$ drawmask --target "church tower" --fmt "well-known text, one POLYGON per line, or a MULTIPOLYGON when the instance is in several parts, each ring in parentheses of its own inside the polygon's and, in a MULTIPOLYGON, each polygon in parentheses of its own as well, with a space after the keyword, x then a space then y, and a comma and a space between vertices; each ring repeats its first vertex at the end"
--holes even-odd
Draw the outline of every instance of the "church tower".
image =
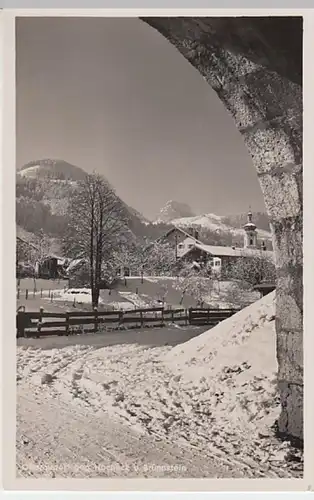
POLYGON ((247 222, 244 226, 245 235, 244 236, 244 248, 257 248, 257 235, 256 226, 252 221, 252 213, 250 209, 247 215, 247 222))

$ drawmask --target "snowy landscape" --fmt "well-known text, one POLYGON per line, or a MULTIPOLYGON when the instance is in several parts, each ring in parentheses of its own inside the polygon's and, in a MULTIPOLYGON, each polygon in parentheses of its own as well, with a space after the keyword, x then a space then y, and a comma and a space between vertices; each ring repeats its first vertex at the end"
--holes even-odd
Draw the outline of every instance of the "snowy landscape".
MULTIPOLYGON (((244 246, 266 240, 267 230, 257 232, 249 214, 249 222, 241 228, 228 228, 221 217, 211 215, 195 218, 171 219, 182 205, 171 202, 161 213, 163 219, 152 223, 152 228, 164 223, 165 237, 153 232, 143 244, 142 234, 125 232, 123 223, 114 232, 101 251, 110 252, 111 258, 92 267, 90 262, 97 262, 99 249, 88 246, 88 231, 96 230, 80 223, 88 207, 84 201, 85 194, 75 197, 76 189, 85 189, 86 181, 102 190, 104 197, 111 196, 115 207, 125 218, 125 211, 138 219, 137 213, 125 207, 102 178, 94 176, 72 180, 56 179, 60 174, 49 161, 43 168, 30 166, 17 181, 20 188, 31 189, 54 196, 52 205, 47 198, 44 205, 58 210, 58 217, 70 217, 69 227, 76 230, 62 238, 49 232, 38 238, 36 229, 32 234, 25 227, 17 232, 24 260, 18 267, 17 298, 18 315, 49 312, 50 318, 42 320, 40 332, 47 322, 54 326, 53 315, 77 314, 95 310, 130 313, 149 309, 180 310, 189 318, 189 310, 222 311, 234 308, 234 313, 227 319, 216 321, 216 326, 194 326, 187 320, 179 321, 169 316, 161 327, 136 329, 126 322, 123 327, 100 327, 96 334, 87 334, 83 328, 79 335, 62 336, 62 330, 56 330, 57 338, 31 330, 17 339, 17 473, 19 477, 135 477, 301 477, 303 464, 302 452, 290 441, 279 439, 275 424, 281 410, 276 380, 275 291, 263 297, 253 284, 274 278, 271 251, 224 246, 224 233, 244 238, 244 246), (203 244, 194 228, 203 227, 222 238, 217 246, 203 244), (222 258, 203 258, 206 249, 211 252, 222 252, 222 258), (143 452, 144 444, 155 449, 150 461, 143 452), (90 439, 104 442, 104 446, 88 445, 90 439), (35 427, 30 423, 39 411, 41 416, 35 427), (72 251, 77 245, 83 258, 78 258, 72 251), (62 256, 55 257, 51 250, 57 246, 62 256), (225 264, 225 275, 221 266, 216 272, 216 262, 225 264), (50 276, 52 262, 56 262, 55 274, 50 276), (203 252, 199 258, 188 250, 203 252), (231 264, 222 259, 230 254, 231 264), (129 442, 129 452, 125 448, 125 442, 129 442)), ((127 228, 149 227, 147 220, 132 226, 128 218, 127 228)), ((70 176, 78 173, 72 166, 69 170, 62 168, 70 176)))
MULTIPOLYGON (((303 479, 303 369, 302 196, 300 123, 302 102, 297 83, 302 71, 292 45, 289 50, 276 41, 278 35, 268 18, 253 26, 249 18, 89 18, 22 18, 17 21, 16 204, 16 291, 16 475, 17 479, 100 478, 303 479)), ((286 27, 283 34, 291 33, 291 25, 278 18, 286 27)))

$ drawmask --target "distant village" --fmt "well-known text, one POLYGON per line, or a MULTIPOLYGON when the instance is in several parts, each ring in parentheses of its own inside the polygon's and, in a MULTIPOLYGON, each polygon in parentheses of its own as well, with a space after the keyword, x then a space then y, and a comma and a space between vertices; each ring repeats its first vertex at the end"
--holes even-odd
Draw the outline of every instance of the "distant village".
MULTIPOLYGON (((221 246, 204 244, 199 238, 199 232, 194 226, 186 230, 181 227, 173 226, 157 240, 149 244, 146 249, 147 253, 157 243, 167 243, 173 252, 176 262, 187 264, 196 272, 206 266, 210 275, 214 275, 218 279, 225 279, 232 265, 242 260, 264 257, 273 261, 273 251, 267 250, 265 242, 258 239, 258 229, 252 219, 252 213, 250 210, 247 215, 247 221, 243 228, 243 246, 221 246)), ((71 259, 66 256, 51 254, 45 255, 39 260, 34 261, 30 256, 37 249, 34 244, 25 240, 21 235, 17 235, 17 245, 16 268, 18 278, 31 277, 49 279, 70 279, 86 262, 86 258, 71 259)), ((132 263, 125 262, 123 266, 117 266, 116 271, 116 277, 129 276, 138 276, 146 270, 132 267, 132 263)))

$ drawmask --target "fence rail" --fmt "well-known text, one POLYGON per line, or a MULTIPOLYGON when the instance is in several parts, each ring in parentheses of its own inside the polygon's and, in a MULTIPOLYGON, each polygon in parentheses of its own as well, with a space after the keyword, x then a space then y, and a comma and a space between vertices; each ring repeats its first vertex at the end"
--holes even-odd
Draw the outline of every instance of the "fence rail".
POLYGON ((80 333, 96 333, 104 327, 118 328, 123 326, 136 327, 142 328, 146 326, 162 326, 166 323, 180 323, 194 325, 198 326, 205 325, 213 326, 236 313, 238 309, 213 309, 195 308, 185 309, 181 308, 173 309, 167 309, 160 307, 158 308, 138 309, 126 311, 76 311, 63 313, 57 312, 45 312, 42 307, 39 312, 32 312, 18 311, 17 316, 17 337, 36 337, 56 335, 62 336, 80 333), (85 326, 92 326, 92 328, 85 328, 85 326))

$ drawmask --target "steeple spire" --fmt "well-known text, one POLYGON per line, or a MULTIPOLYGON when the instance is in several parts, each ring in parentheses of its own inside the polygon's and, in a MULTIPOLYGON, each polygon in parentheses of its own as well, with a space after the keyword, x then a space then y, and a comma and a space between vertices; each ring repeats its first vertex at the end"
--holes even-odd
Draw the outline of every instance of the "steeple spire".
POLYGON ((250 205, 249 210, 247 216, 248 223, 252 223, 252 217, 253 215, 251 210, 251 206, 250 205))
POLYGON ((249 210, 247 216, 247 222, 244 226, 245 235, 244 240, 244 247, 247 248, 256 248, 257 244, 257 237, 256 226, 252 221, 252 214, 251 207, 249 207, 249 210))

